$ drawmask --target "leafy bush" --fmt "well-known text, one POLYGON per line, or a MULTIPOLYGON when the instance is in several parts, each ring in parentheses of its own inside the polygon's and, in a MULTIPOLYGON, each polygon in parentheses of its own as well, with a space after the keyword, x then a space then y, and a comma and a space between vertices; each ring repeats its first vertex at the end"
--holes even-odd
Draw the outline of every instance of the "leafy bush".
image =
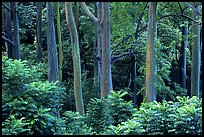
POLYGON ((133 119, 129 120, 131 119, 127 120, 129 121, 123 122, 120 124, 119 124, 115 127, 113 126, 112 128, 116 135, 142 135, 145 131, 142 126, 139 122, 135 122, 135 120, 133 119))
POLYGON ((40 81, 40 74, 36 74, 38 70, 37 68, 33 66, 29 67, 26 62, 27 61, 9 59, 6 57, 2 57, 2 79, 3 83, 2 102, 2 128, 3 134, 54 134, 55 130, 53 128, 55 121, 55 117, 59 116, 63 102, 65 99, 66 95, 63 87, 57 86, 58 82, 52 83, 40 81), (15 123, 12 125, 9 123, 15 123))
POLYGON ((143 103, 137 112, 135 112, 133 116, 134 116, 135 122, 139 122, 141 124, 145 131, 144 132, 145 135, 169 135, 167 134, 176 135, 181 135, 202 134, 202 111, 201 109, 202 99, 198 99, 197 97, 193 97, 189 99, 188 97, 177 97, 178 102, 174 102, 170 101, 168 102, 164 101, 161 103, 156 102, 143 103))
POLYGON ((87 125, 89 125, 93 130, 94 134, 98 134, 101 131, 105 130, 108 126, 112 124, 112 118, 110 114, 109 116, 109 111, 107 106, 107 102, 106 100, 94 98, 95 99, 90 99, 90 100, 87 107, 86 116, 86 121, 87 125))
POLYGON ((131 118, 132 115, 134 111, 132 103, 132 101, 127 102, 121 97, 123 97, 128 94, 128 92, 121 90, 119 91, 115 91, 117 92, 112 91, 108 97, 108 105, 107 105, 109 108, 110 114, 108 115, 112 116, 114 123, 113 121, 113 125, 117 125, 121 123, 122 122, 124 122, 131 118))
POLYGON ((68 111, 64 112, 61 118, 62 119, 58 119, 58 129, 57 129, 60 134, 65 135, 87 135, 92 134, 92 130, 90 126, 89 128, 85 122, 84 123, 85 119, 85 116, 80 115, 78 112, 77 112, 68 111))
POLYGON ((30 129, 24 127, 30 123, 28 123, 26 122, 24 117, 23 117, 20 119, 16 119, 15 116, 11 115, 8 119, 5 120, 7 121, 2 122, 2 127, 5 127, 3 128, 2 129, 2 134, 5 135, 16 135, 20 134, 24 132, 30 131, 30 129))
POLYGON ((88 103, 86 115, 86 121, 89 126, 92 127, 93 131, 97 133, 95 134, 114 134, 111 124, 112 125, 114 126, 119 124, 122 122, 126 121, 131 118, 132 115, 134 111, 132 104, 132 101, 127 102, 121 97, 123 97, 128 94, 126 91, 121 91, 123 90, 115 92, 113 91, 111 91, 111 92, 107 99, 96 99, 98 98, 91 99, 89 103, 88 103))

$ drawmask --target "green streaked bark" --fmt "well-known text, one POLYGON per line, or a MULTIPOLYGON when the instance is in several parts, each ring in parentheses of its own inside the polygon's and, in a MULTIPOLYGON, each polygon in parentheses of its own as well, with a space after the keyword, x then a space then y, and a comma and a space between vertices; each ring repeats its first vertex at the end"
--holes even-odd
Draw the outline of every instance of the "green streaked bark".
POLYGON ((180 62, 180 77, 181 87, 182 87, 186 89, 186 50, 188 43, 188 21, 187 23, 186 21, 184 26, 182 26, 182 37, 183 37, 181 45, 181 49, 180 62))
POLYGON ((17 14, 17 2, 10 2, 12 14, 14 26, 14 46, 15 50, 13 58, 18 59, 22 58, 20 56, 20 44, 19 29, 19 22, 17 14))
POLYGON ((59 76, 59 81, 62 82, 62 76, 63 62, 63 52, 61 38, 61 30, 59 29, 61 29, 60 25, 60 21, 59 6, 59 2, 56 2, 56 10, 57 16, 56 14, 57 24, 57 28, 58 40, 59 54, 59 74, 58 78, 59 76))
POLYGON ((74 91, 75 99, 76 111, 80 113, 81 115, 84 114, 84 108, 82 95, 81 78, 81 68, 80 59, 79 42, 77 32, 76 24, 75 23, 72 8, 72 3, 70 2, 65 2, 66 14, 67 17, 68 15, 68 25, 70 25, 70 34, 72 46, 72 54, 74 70, 74 91))
POLYGON ((52 4, 52 2, 48 2, 46 3, 47 9, 47 38, 48 60, 48 80, 49 82, 54 81, 52 82, 57 81, 58 77, 58 61, 57 50, 55 34, 54 21, 53 2, 52 4))
POLYGON ((112 83, 111 68, 111 64, 110 47, 110 2, 104 2, 103 13, 103 25, 102 32, 103 36, 102 41, 103 41, 102 48, 102 82, 103 80, 102 85, 101 97, 107 97, 110 92, 113 88, 112 87, 112 83))
POLYGON ((148 24, 148 35, 147 40, 146 57, 146 102, 151 102, 156 100, 156 93, 154 84, 155 74, 155 68, 154 51, 154 44, 156 28, 156 2, 151 2, 149 6, 148 24))
MULTIPOLYGON (((200 97, 200 59, 201 53, 200 49, 201 51, 200 42, 200 25, 197 23, 193 22, 192 32, 193 36, 192 41, 192 56, 191 73, 191 96, 195 96, 200 97)), ((200 17, 194 10, 193 12, 193 19, 198 20, 200 19, 200 17)), ((200 13, 200 6, 197 6, 196 8, 200 13)), ((196 2, 194 2, 193 4, 194 8, 198 3, 196 2)))
POLYGON ((37 37, 36 48, 36 52, 37 60, 41 60, 42 58, 42 2, 37 2, 37 37))

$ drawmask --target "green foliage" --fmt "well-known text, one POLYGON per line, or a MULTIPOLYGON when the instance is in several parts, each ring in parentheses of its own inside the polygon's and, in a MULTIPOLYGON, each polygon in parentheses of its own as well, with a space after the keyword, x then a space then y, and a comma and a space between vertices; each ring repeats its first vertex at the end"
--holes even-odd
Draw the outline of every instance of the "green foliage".
POLYGON ((116 91, 118 92, 111 91, 110 96, 109 94, 108 99, 107 103, 108 102, 109 110, 109 112, 110 110, 109 115, 112 116, 114 123, 113 121, 113 125, 117 125, 121 123, 122 122, 124 122, 131 118, 132 115, 134 111, 132 103, 132 101, 126 102, 128 101, 126 101, 121 97, 123 97, 129 93, 127 91, 119 90, 121 91, 116 91))
POLYGON ((41 77, 39 72, 38 74, 35 66, 30 67, 27 65, 27 61, 23 60, 15 60, 11 59, 7 58, 9 57, 3 56, 2 61, 2 78, 3 88, 2 86, 3 92, 7 91, 6 95, 7 94, 9 94, 13 96, 19 95, 17 94, 26 90, 25 85, 27 83, 29 83, 38 79, 41 77))
POLYGON ((180 101, 178 102, 174 102, 170 101, 168 102, 164 101, 161 103, 156 102, 142 103, 142 104, 137 112, 133 114, 135 122, 139 122, 142 126, 144 130, 143 134, 148 135, 167 135, 169 134, 174 135, 178 135, 182 134, 183 135, 202 134, 202 129, 201 131, 202 125, 202 113, 201 109, 202 99, 198 99, 197 97, 192 97, 191 99, 184 97, 178 97, 176 98, 180 101))
POLYGON ((112 125, 117 125, 121 123, 122 122, 126 121, 131 118, 131 117, 134 112, 133 106, 131 101, 127 102, 121 97, 123 97, 128 94, 126 91, 121 91, 123 90, 115 92, 113 91, 111 91, 111 92, 107 99, 96 99, 98 98, 91 99, 87 107, 87 113, 86 111, 87 118, 86 122, 92 127, 93 131, 97 133, 98 134, 113 134, 112 130, 114 130, 109 126, 112 125))
POLYGON ((85 116, 80 115, 78 112, 67 111, 65 112, 64 112, 61 118, 62 119, 58 119, 58 124, 59 122, 58 126, 59 130, 58 132, 59 132, 63 135, 86 135, 93 134, 92 131, 92 129, 84 122, 85 120, 85 116))
POLYGON ((2 57, 2 79, 3 83, 2 102, 2 125, 3 133, 8 134, 52 134, 55 132, 53 128, 55 121, 54 117, 58 115, 61 110, 61 108, 66 97, 66 95, 64 92, 64 88, 57 86, 58 82, 52 83, 45 82, 40 80, 41 76, 37 71, 39 70, 34 66, 29 67, 26 61, 9 59, 6 57, 2 57), (14 122, 16 124, 11 125, 10 122, 14 122))
POLYGON ((112 124, 112 118, 110 114, 109 116, 109 109, 107 107, 107 102, 106 100, 94 98, 95 99, 90 99, 90 100, 87 107, 86 116, 86 121, 87 125, 89 125, 93 130, 94 134, 98 134, 100 132, 104 130, 110 125, 112 124))
POLYGON ((28 125, 30 124, 26 122, 24 117, 23 117, 20 119, 16 119, 15 116, 11 115, 5 122, 2 122, 2 134, 5 135, 18 135, 24 132, 30 131, 30 129, 24 127, 27 125, 28 125))
POLYGON ((19 2, 18 5, 18 17, 20 21, 19 22, 19 31, 21 38, 20 36, 21 40, 21 43, 32 44, 33 44, 36 31, 35 23, 37 18, 36 7, 34 6, 36 6, 34 2, 19 2))
POLYGON ((112 127, 114 130, 116 135, 143 135, 143 134, 145 131, 139 122, 135 122, 135 120, 133 119, 128 119, 127 121, 123 122, 122 123, 117 125, 116 127, 112 127))

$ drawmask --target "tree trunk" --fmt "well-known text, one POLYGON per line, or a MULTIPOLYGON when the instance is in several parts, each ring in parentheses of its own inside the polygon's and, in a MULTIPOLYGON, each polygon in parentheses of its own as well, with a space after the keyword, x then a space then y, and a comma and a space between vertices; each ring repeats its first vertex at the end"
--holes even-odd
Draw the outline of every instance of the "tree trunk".
MULTIPOLYGON (((8 10, 6 10, 5 15, 5 32, 7 36, 5 37, 11 41, 13 41, 12 29, 11 20, 11 12, 8 10)), ((7 54, 9 58, 15 58, 15 50, 14 45, 11 45, 13 44, 7 42, 6 48, 7 50, 7 54)), ((9 8, 10 7, 10 3, 8 2, 6 2, 6 4, 9 8)))
POLYGON ((42 2, 37 2, 37 37, 36 48, 36 52, 37 60, 42 60, 42 2))
MULTIPOLYGON (((97 30, 97 58, 98 66, 97 64, 98 68, 98 71, 99 75, 98 73, 100 86, 100 91, 102 91, 102 84, 103 86, 102 82, 103 84, 102 78, 103 74, 102 76, 102 24, 98 23, 96 24, 97 30)), ((103 8, 102 10, 103 3, 101 2, 97 2, 97 17, 100 22, 102 19, 102 12, 103 8)))
POLYGON ((58 78, 58 61, 57 50, 55 34, 54 21, 54 19, 53 14, 54 16, 53 9, 53 3, 51 2, 47 2, 47 32, 47 41, 48 57, 48 81, 50 82, 54 81, 53 82, 57 80, 58 78))
POLYGON ((136 90, 136 59, 134 54, 132 57, 132 61, 133 65, 131 73, 131 88, 133 95, 133 105, 136 106, 137 98, 136 93, 137 95, 136 90))
MULTIPOLYGON (((97 89, 95 90, 98 92, 100 92, 99 86, 100 74, 100 64, 98 58, 97 60, 98 51, 98 47, 97 49, 98 45, 98 28, 99 24, 97 23, 95 23, 95 43, 94 58, 94 85, 95 85, 97 89)), ((97 14, 98 9, 97 6, 97 2, 95 5, 95 16, 98 17, 97 14)))
POLYGON ((72 3, 70 2, 65 2, 65 8, 66 12, 67 22, 69 26, 69 28, 72 46, 72 54, 74 70, 74 91, 75 99, 76 111, 80 113, 81 115, 84 114, 84 108, 82 95, 81 78, 81 72, 80 55, 79 46, 78 35, 76 25, 74 19, 72 8, 72 3), (68 3, 68 7, 67 5, 68 3))
POLYGON ((74 2, 74 18, 77 30, 78 32, 79 20, 79 7, 78 2, 74 2))
POLYGON ((14 51, 13 58, 18 59, 22 58, 20 56, 20 45, 19 30, 19 23, 17 13, 17 9, 16 11, 17 7, 17 2, 10 2, 12 14, 14 26, 14 49, 15 49, 14 51))
MULTIPOLYGON (((195 96, 200 97, 200 55, 201 51, 199 50, 201 50, 200 41, 200 25, 197 23, 193 22, 192 33, 192 34, 194 37, 192 39, 192 63, 191 70, 192 68, 191 73, 191 96, 195 96)), ((200 17, 194 10, 193 12, 193 19, 198 20, 200 19, 200 17)), ((199 4, 196 8, 200 13, 200 7, 199 4)), ((193 6, 195 6, 199 3, 195 2, 194 1, 193 6)))
POLYGON ((148 35, 147 40, 146 57, 146 102, 151 102, 156 100, 156 93, 154 84, 155 74, 155 68, 154 51, 154 43, 156 28, 156 2, 151 2, 149 6, 148 24, 148 35))
POLYGON ((181 87, 186 89, 186 49, 188 45, 188 22, 185 22, 185 26, 182 26, 182 37, 183 37, 181 45, 181 49, 180 54, 181 52, 180 59, 180 74, 179 72, 180 76, 180 81, 181 87))
POLYGON ((61 30, 60 23, 60 19, 59 6, 59 2, 56 2, 56 10, 57 16, 56 14, 57 24, 57 28, 58 40, 59 54, 59 74, 58 78, 59 76, 59 81, 62 82, 62 77, 63 63, 63 52, 61 38, 61 32, 60 28, 61 30))
POLYGON ((112 83, 111 68, 111 64, 110 47, 110 2, 104 2, 103 15, 103 20, 102 24, 103 24, 102 32, 103 36, 102 41, 103 41, 102 48, 102 82, 103 80, 102 85, 101 97, 107 97, 110 92, 113 88, 112 87, 112 83))

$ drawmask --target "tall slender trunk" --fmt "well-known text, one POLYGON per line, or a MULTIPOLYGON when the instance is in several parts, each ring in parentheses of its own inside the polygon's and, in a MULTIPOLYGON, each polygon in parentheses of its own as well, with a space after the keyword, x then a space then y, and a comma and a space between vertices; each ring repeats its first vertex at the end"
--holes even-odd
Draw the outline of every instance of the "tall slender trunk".
POLYGON ((113 88, 112 87, 112 81, 111 68, 111 64, 110 47, 110 2, 104 2, 103 15, 103 25, 102 32, 103 36, 102 41, 103 41, 102 50, 102 79, 103 81, 102 86, 101 97, 107 97, 110 92, 113 88))
MULTIPOLYGON (((11 41, 13 41, 12 29, 11 20, 11 12, 8 10, 6 10, 5 13, 5 32, 7 36, 5 37, 11 41)), ((14 45, 11 45, 13 44, 7 42, 6 48, 7 50, 7 54, 9 58, 15 58, 15 50, 14 45)), ((10 2, 6 2, 6 4, 9 8, 10 6, 10 2)))
MULTIPOLYGON (((192 55, 191 78, 191 96, 195 96, 200 97, 200 58, 201 54, 200 56, 201 51, 199 50, 201 50, 200 41, 200 25, 197 23, 193 22, 192 33, 194 37, 192 39, 192 55)), ((198 20, 200 19, 200 17, 194 10, 193 12, 193 19, 198 20)), ((196 5, 199 3, 195 2, 194 1, 193 6, 195 6, 196 8, 200 13, 200 7, 199 5, 196 7, 196 5)))
POLYGON ((72 46, 72 56, 73 60, 74 74, 74 91, 75 99, 76 111, 80 113, 82 116, 84 113, 84 108, 82 94, 81 77, 81 69, 80 58, 79 43, 77 30, 76 25, 74 19, 72 8, 72 3, 70 2, 65 2, 66 17, 68 26, 70 33, 71 40, 72 46))
POLYGON ((18 59, 20 59, 21 58, 20 53, 20 44, 19 29, 19 22, 17 14, 17 2, 10 2, 13 19, 14 27, 14 44, 15 52, 13 58, 18 59))
POLYGON ((47 38, 48 60, 48 80, 49 82, 54 81, 56 81, 58 78, 58 61, 57 50, 55 34, 54 21, 53 4, 52 2, 47 2, 47 32, 47 38))
POLYGON ((156 2, 151 2, 149 6, 148 24, 148 35, 147 40, 146 57, 146 102, 151 102, 156 100, 156 93, 154 84, 155 76, 155 67, 154 50, 155 33, 156 31, 156 2))
MULTIPOLYGON (((99 92, 100 91, 99 88, 100 72, 100 64, 98 58, 97 60, 98 50, 98 28, 99 24, 97 23, 95 23, 95 43, 94 58, 94 85, 95 85, 97 89, 95 90, 99 92)), ((96 1, 95 8, 95 15, 98 19, 97 13, 99 9, 98 10, 97 6, 98 8, 97 3, 96 1)))
POLYGON ((42 2, 37 2, 37 39, 36 48, 36 52, 37 60, 41 60, 42 58, 42 2))
MULTIPOLYGON (((103 84, 102 75, 103 77, 102 72, 102 24, 98 23, 96 24, 97 30, 97 55, 98 67, 98 71, 99 75, 98 73, 100 84, 100 91, 102 91, 102 84, 103 86, 102 82, 103 84)), ((98 2, 97 5, 97 17, 100 22, 102 20, 103 10, 103 4, 102 2, 98 2)))
POLYGON ((182 38, 183 36, 181 45, 181 49, 180 53, 181 51, 180 60, 180 74, 179 72, 180 76, 181 87, 185 88, 186 90, 186 50, 188 43, 188 22, 185 22, 185 26, 182 26, 182 38))
POLYGON ((136 106, 137 99, 136 92, 136 58, 134 54, 132 57, 132 61, 133 65, 131 73, 131 88, 133 95, 133 105, 136 106))
POLYGON ((79 20, 79 7, 78 2, 74 2, 74 9, 73 14, 74 12, 74 18, 77 30, 78 32, 79 20))
POLYGON ((60 19, 59 6, 59 2, 56 2, 56 10, 57 16, 56 14, 57 24, 57 28, 58 40, 59 54, 59 74, 58 78, 59 76, 59 81, 62 82, 62 77, 63 63, 63 52, 61 38, 61 32, 60 28, 61 30, 60 23, 60 19))

